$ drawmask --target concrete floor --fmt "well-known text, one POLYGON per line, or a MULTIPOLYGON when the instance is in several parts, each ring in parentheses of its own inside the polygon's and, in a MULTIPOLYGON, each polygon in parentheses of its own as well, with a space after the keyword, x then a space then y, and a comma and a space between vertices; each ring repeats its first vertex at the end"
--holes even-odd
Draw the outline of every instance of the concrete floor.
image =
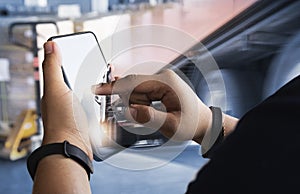
MULTIPOLYGON (((105 162, 95 162, 94 165, 95 171, 91 178, 91 186, 93 194, 98 194, 102 193, 107 194, 155 194, 180 194, 184 193, 188 184, 195 176, 198 170, 208 161, 204 159, 198 154, 199 149, 199 145, 190 145, 174 159, 172 161, 158 167, 146 170, 130 170, 113 166, 105 162)), ((13 162, 5 160, 0 160, 0 193, 11 194, 21 193, 26 194, 31 193, 32 183, 26 168, 26 159, 24 159, 13 162)), ((117 159, 128 162, 128 154, 118 154, 117 159)), ((174 147, 165 148, 162 152, 168 153, 174 151, 174 147)), ((135 160, 139 160, 145 156, 143 156, 135 160)))

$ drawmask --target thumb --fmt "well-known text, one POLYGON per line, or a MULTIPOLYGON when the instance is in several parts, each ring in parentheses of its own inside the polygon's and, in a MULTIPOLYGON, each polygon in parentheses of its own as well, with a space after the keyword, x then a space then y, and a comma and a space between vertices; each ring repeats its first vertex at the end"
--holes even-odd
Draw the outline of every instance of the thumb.
POLYGON ((43 68, 44 88, 44 92, 45 94, 50 92, 50 93, 61 89, 65 90, 65 89, 69 90, 64 82, 64 80, 61 68, 61 56, 59 50, 59 49, 56 43, 51 41, 47 41, 44 45, 44 55, 43 68))

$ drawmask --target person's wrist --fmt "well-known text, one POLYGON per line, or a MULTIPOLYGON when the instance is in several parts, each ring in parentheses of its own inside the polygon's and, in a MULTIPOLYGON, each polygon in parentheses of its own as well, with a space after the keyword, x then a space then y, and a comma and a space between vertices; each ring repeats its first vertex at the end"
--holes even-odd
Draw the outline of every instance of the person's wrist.
POLYGON ((49 133, 45 132, 42 142, 42 145, 50 144, 55 143, 60 143, 66 141, 76 146, 86 153, 90 159, 91 161, 93 158, 93 154, 91 148, 90 142, 86 142, 81 136, 66 132, 65 132, 62 130, 60 130, 60 132, 53 133, 49 133))
POLYGON ((200 110, 202 110, 201 113, 202 114, 198 117, 201 117, 198 123, 198 126, 197 131, 193 139, 192 140, 200 144, 201 144, 202 141, 207 131, 210 130, 210 129, 212 125, 212 113, 209 107, 205 106, 204 109, 202 106, 200 110))
POLYGON ((207 130, 202 140, 201 145, 201 152, 203 157, 211 157, 211 155, 219 144, 224 140, 224 115, 222 112, 221 108, 212 106, 208 108, 211 110, 212 114, 212 119, 211 128, 207 130))

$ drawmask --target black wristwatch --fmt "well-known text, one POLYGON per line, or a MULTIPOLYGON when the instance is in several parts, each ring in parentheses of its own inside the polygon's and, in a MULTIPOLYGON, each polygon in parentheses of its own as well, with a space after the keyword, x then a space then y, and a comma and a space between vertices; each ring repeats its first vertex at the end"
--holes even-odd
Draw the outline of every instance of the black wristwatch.
POLYGON ((44 145, 38 148, 34 151, 30 155, 27 160, 27 168, 32 179, 33 180, 40 160, 45 157, 49 155, 58 154, 64 155, 65 157, 70 158, 77 162, 79 164, 86 170, 88 177, 89 181, 90 180, 90 176, 93 172, 93 167, 92 162, 89 158, 85 152, 84 152, 79 148, 71 144, 67 141, 65 141, 61 143, 56 143, 44 145))

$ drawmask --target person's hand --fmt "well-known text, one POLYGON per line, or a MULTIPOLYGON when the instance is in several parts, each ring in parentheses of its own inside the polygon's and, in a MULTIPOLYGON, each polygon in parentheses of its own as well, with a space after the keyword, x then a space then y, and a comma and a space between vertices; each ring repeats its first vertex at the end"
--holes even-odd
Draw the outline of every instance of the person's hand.
POLYGON ((111 83, 103 83, 93 86, 92 89, 95 94, 102 95, 118 94, 124 103, 129 106, 127 113, 125 114, 129 120, 143 124, 148 127, 155 129, 159 129, 164 135, 175 140, 195 140, 200 144, 207 129, 210 128, 212 114, 209 108, 205 105, 202 102, 188 85, 174 72, 170 70, 164 70, 163 72, 153 75, 130 75, 116 80, 111 83), (157 110, 151 106, 148 106, 154 101, 161 101, 166 111, 157 110))
POLYGON ((44 91, 44 93, 41 102, 41 109, 44 128, 44 133, 43 144, 63 142, 65 140, 69 141, 70 143, 79 147, 92 159, 92 153, 88 133, 88 126, 85 114, 81 106, 76 97, 64 82, 61 66, 61 58, 59 50, 55 42, 48 41, 44 44, 45 54, 45 58, 43 62, 44 91))

